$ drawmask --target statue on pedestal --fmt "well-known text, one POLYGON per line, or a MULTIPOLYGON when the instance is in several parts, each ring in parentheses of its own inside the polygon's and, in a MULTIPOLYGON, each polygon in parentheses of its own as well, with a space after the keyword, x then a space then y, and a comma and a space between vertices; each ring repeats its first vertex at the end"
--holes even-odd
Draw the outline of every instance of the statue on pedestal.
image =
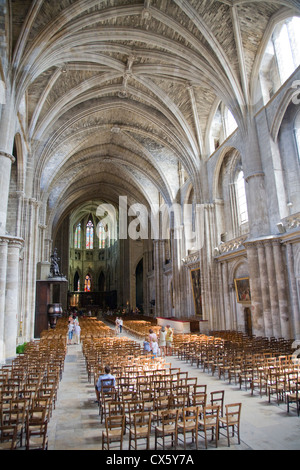
POLYGON ((58 262, 60 259, 57 255, 57 250, 55 247, 54 252, 51 256, 50 275, 50 277, 60 277, 63 275, 61 275, 59 267, 58 262))

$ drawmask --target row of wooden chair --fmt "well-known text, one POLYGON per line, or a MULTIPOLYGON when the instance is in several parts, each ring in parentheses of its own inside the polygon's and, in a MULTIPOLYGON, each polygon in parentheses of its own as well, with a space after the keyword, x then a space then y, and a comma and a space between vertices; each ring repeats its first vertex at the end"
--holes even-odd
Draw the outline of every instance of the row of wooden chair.
POLYGON ((178 358, 202 368, 202 370, 213 375, 218 374, 219 379, 228 380, 229 384, 233 382, 241 388, 249 389, 253 395, 257 389, 260 396, 267 395, 269 402, 275 397, 277 403, 286 403, 288 413, 292 405, 296 405, 297 414, 299 417, 300 403, 300 394, 299 390, 300 374, 299 362, 292 352, 290 341, 272 338, 248 338, 235 332, 218 332, 219 337, 200 335, 189 335, 181 336, 176 352, 178 358))
POLYGON ((116 402, 116 413, 110 413, 105 419, 105 428, 102 433, 102 450, 112 450, 112 444, 117 442, 117 446, 121 451, 123 448, 123 442, 126 431, 126 425, 128 425, 129 436, 128 449, 139 449, 141 439, 145 449, 150 449, 150 444, 151 430, 154 429, 154 447, 156 451, 159 447, 165 450, 170 444, 176 450, 180 442, 185 450, 190 443, 187 439, 191 434, 191 443, 195 443, 196 450, 198 447, 198 436, 203 437, 205 442, 205 448, 208 449, 208 436, 211 432, 211 440, 215 439, 215 445, 218 446, 218 442, 220 435, 220 431, 226 431, 228 446, 230 446, 230 437, 235 434, 240 445, 240 429, 241 403, 226 404, 225 418, 220 416, 220 407, 217 405, 210 405, 203 408, 196 406, 191 406, 175 408, 166 408, 161 411, 158 418, 156 413, 153 420, 153 412, 135 408, 135 412, 130 415, 129 421, 125 412, 123 412, 122 403, 116 402))
POLYGON ((51 332, 48 337, 45 332, 40 340, 28 343, 23 354, 18 355, 11 363, 0 367, 0 449, 12 450, 23 447, 23 439, 25 435, 25 449, 47 449, 48 441, 47 431, 48 425, 57 397, 57 392, 64 368, 64 362, 66 351, 66 342, 64 336, 55 335, 51 332))

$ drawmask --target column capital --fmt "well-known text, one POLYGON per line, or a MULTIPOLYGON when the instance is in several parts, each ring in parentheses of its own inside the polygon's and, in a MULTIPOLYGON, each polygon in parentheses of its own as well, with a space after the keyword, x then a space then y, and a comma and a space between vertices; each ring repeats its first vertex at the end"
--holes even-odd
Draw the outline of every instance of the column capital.
POLYGON ((9 241, 9 239, 8 238, 4 236, 0 236, 0 246, 8 245, 9 241))
POLYGON ((10 236, 11 235, 7 235, 3 236, 0 236, 0 244, 3 245, 8 244, 9 248, 10 247, 22 248, 24 244, 24 240, 22 238, 18 237, 10 236))
POLYGON ((35 198, 30 197, 29 199, 28 197, 28 200, 29 204, 35 207, 40 207, 42 203, 40 202, 42 201, 40 201, 35 198))
POLYGON ((15 161, 15 157, 12 155, 8 153, 1 150, 0 151, 0 157, 3 156, 1 157, 5 157, 11 160, 12 163, 16 162, 15 161))

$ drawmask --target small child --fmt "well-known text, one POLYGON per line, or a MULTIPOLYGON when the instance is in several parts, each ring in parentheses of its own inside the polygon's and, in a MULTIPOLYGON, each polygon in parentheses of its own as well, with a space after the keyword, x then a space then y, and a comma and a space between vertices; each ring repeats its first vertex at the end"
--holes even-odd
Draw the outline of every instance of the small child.
POLYGON ((153 341, 152 344, 152 358, 153 360, 156 356, 157 358, 159 347, 158 348, 158 343, 157 341, 153 341))
POLYGON ((146 337, 143 344, 144 348, 144 353, 147 354, 148 354, 149 351, 150 353, 150 344, 147 337, 146 337))

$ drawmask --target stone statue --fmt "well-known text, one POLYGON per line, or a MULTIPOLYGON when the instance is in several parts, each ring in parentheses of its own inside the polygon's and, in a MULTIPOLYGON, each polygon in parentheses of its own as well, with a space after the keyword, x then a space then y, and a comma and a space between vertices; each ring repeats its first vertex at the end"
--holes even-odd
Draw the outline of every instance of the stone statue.
POLYGON ((58 262, 60 259, 57 255, 57 250, 55 247, 54 252, 51 256, 50 275, 52 277, 60 277, 61 275, 59 268, 58 262))

